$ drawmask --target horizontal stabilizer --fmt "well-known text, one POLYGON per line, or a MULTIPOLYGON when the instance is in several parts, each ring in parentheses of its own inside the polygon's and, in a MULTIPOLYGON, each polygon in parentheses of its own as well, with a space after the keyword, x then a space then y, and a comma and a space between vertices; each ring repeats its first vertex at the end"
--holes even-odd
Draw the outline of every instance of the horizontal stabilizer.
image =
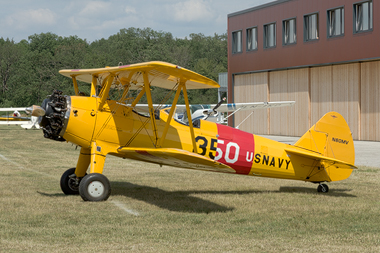
POLYGON ((287 148, 284 150, 288 153, 304 157, 311 159, 317 160, 331 166, 333 165, 337 168, 342 169, 357 169, 357 167, 352 164, 350 164, 346 162, 332 158, 320 155, 317 153, 311 153, 311 152, 298 149, 297 150, 292 148, 287 148))
POLYGON ((132 159, 164 165, 179 167, 183 168, 203 170, 221 172, 232 173, 236 173, 236 171, 230 167, 224 164, 215 161, 201 155, 183 150, 171 148, 136 148, 122 147, 118 149, 118 152, 128 158, 132 159))

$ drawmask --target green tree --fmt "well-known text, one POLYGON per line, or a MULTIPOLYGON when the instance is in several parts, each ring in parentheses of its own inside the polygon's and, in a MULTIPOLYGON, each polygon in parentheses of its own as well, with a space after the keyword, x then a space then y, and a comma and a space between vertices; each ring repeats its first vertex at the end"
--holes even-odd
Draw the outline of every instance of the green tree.
POLYGON ((19 49, 18 45, 12 40, 0 38, 0 73, 1 87, 0 106, 13 106, 11 101, 12 97, 9 97, 10 90, 12 90, 14 84, 10 80, 12 76, 17 70, 16 65, 22 53, 19 49))
MULTIPOLYGON (((76 36, 62 37, 52 33, 45 33, 30 35, 27 40, 23 40, 18 43, 8 39, 0 39, 0 78, 1 82, 0 101, 1 106, 23 106, 41 103, 43 99, 55 89, 59 89, 69 95, 74 93, 71 79, 59 75, 59 69, 72 69, 95 68, 130 64, 149 61, 166 61, 192 70, 217 81, 218 73, 227 71, 227 35, 205 36, 201 34, 190 34, 188 38, 173 38, 171 33, 160 31, 155 31, 150 28, 126 28, 121 30, 116 34, 90 43, 76 36)), ((217 89, 208 89, 206 90, 195 90, 189 91, 190 103, 217 103, 217 89)), ((166 101, 167 91, 157 88, 153 88, 152 93, 156 103, 168 103, 172 101, 173 95, 166 101)), ((89 90, 89 85, 82 85, 81 90, 89 90)))

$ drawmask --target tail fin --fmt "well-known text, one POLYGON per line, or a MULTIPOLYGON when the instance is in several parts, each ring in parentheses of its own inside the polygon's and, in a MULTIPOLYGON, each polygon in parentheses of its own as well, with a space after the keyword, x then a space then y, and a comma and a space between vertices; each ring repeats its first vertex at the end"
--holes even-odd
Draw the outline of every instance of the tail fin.
POLYGON ((355 168, 354 164, 355 160, 355 154, 354 145, 351 132, 343 116, 336 112, 330 112, 326 114, 301 137, 293 146, 315 152, 317 157, 318 155, 332 159, 327 159, 335 165, 326 171, 332 181, 341 180, 348 177, 351 173, 353 168, 355 168), (345 169, 350 168, 349 171, 345 169))
POLYGON ((299 147, 319 153, 321 155, 343 161, 346 163, 354 165, 355 157, 354 145, 351 132, 343 116, 336 112, 330 112, 326 114, 302 136, 302 137, 293 145, 299 147))

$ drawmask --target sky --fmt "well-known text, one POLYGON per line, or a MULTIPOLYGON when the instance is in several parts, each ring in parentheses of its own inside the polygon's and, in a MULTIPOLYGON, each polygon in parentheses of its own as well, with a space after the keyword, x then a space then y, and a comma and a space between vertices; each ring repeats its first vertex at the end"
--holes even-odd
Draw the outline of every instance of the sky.
POLYGON ((143 29, 149 27, 156 31, 170 32, 174 37, 184 38, 192 33, 201 33, 207 36, 211 36, 215 34, 222 34, 227 32, 227 15, 239 11, 270 2, 275 0, 173 0, 99 0, 95 1, 91 0, 1 0, 0 5, 0 37, 12 39, 16 42, 26 39, 31 35, 50 32, 62 37, 77 36, 90 42, 114 35, 124 28, 134 27, 143 29))

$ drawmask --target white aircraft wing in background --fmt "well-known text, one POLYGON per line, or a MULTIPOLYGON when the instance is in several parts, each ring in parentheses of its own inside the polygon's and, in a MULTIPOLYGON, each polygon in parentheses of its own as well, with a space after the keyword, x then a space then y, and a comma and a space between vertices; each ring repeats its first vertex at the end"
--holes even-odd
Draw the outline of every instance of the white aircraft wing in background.
MULTIPOLYGON (((279 101, 277 102, 260 102, 240 103, 236 103, 218 104, 198 104, 194 104, 190 105, 190 109, 192 114, 193 121, 199 119, 207 120, 218 123, 222 124, 226 124, 227 118, 231 116, 235 113, 239 111, 243 111, 259 109, 265 109, 278 107, 291 106, 295 104, 295 101, 279 101), (228 112, 233 112, 229 115, 225 117, 225 113, 230 113, 228 112)), ((176 104, 176 112, 175 119, 182 121, 184 123, 188 123, 186 112, 186 105, 176 104)), ((137 104, 134 109, 141 112, 148 112, 148 104, 137 104)), ((162 109, 171 107, 171 104, 160 105, 154 104, 153 107, 162 109)))
POLYGON ((12 112, 11 116, 8 114, 4 116, 0 116, 0 125, 19 125, 23 128, 26 129, 30 129, 34 128, 39 129, 40 127, 38 123, 38 117, 33 116, 29 117, 22 117, 19 111, 23 111, 27 112, 27 108, 25 107, 13 107, 15 108, 9 107, 11 108, 0 108, 0 112, 12 112))

